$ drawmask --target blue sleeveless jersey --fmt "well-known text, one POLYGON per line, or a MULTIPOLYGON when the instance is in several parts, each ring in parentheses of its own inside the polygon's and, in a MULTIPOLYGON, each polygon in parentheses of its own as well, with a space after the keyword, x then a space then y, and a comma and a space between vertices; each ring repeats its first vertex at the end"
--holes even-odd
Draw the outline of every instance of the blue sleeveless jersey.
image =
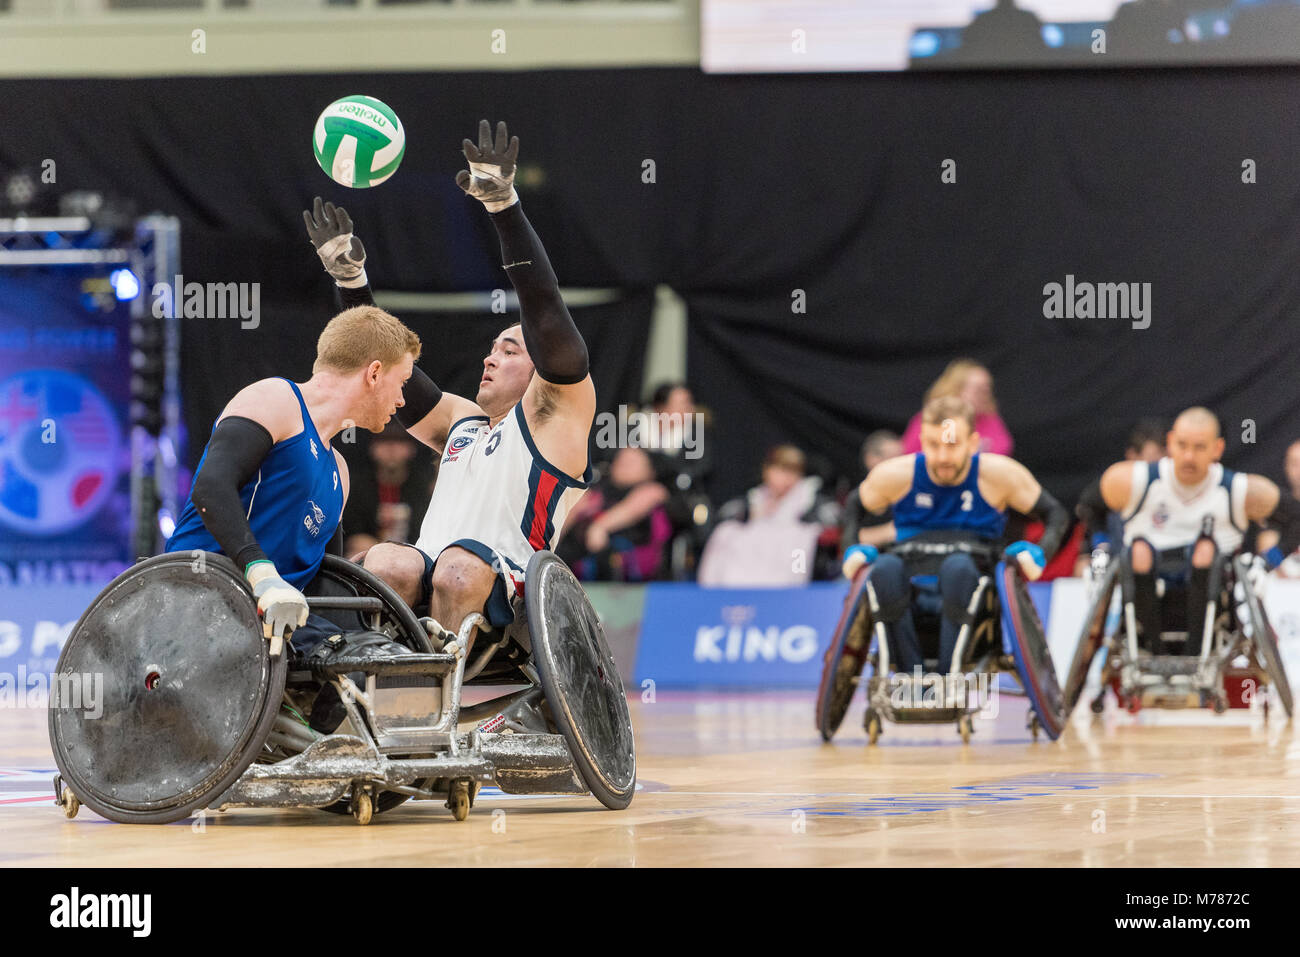
MULTIPOLYGON (((257 472, 239 491, 254 537, 286 581, 300 590, 314 577, 341 518, 344 501, 336 459, 330 447, 320 440, 296 383, 290 383, 301 409, 304 430, 274 445, 257 472)), ((201 550, 222 552, 204 525, 192 499, 188 499, 174 532, 166 546, 166 552, 201 550)), ((195 476, 201 472, 208 452, 206 446, 195 476)))
POLYGON ((979 453, 972 454, 967 476, 960 484, 953 486, 938 485, 929 477, 924 454, 916 453, 911 490, 892 507, 897 537, 900 542, 929 531, 968 531, 981 538, 996 540, 1002 536, 1006 517, 982 498, 978 487, 979 453))

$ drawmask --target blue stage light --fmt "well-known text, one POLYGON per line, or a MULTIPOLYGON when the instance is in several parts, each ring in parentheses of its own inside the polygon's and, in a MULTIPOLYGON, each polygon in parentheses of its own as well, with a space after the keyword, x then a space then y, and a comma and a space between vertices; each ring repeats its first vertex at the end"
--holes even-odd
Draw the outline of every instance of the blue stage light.
POLYGON ((941 39, 936 33, 928 31, 918 32, 910 41, 910 52, 912 57, 917 58, 932 56, 938 52, 941 46, 941 39))
POLYGON ((130 269, 122 268, 113 271, 110 275, 110 281, 113 286, 118 301, 126 301, 134 299, 140 292, 140 284, 138 279, 130 269))

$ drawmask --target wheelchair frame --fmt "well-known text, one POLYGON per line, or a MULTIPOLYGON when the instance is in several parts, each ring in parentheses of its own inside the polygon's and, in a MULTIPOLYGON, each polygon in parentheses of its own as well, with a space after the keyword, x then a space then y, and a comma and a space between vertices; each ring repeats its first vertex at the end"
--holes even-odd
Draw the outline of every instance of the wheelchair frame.
MULTIPOLYGON (((1105 650, 1100 691, 1089 704, 1094 715, 1103 712, 1106 688, 1112 687, 1121 705, 1134 714, 1144 707, 1165 708, 1210 707, 1219 715, 1228 709, 1225 678, 1254 679, 1259 689, 1273 689, 1288 718, 1293 713, 1292 693, 1278 650, 1276 636, 1266 616, 1255 582, 1256 557, 1243 554, 1219 557, 1212 568, 1199 653, 1192 655, 1159 655, 1139 648, 1132 596, 1125 597, 1122 580, 1127 578, 1127 553, 1105 562, 1094 561, 1095 584, 1066 683, 1066 707, 1071 713, 1078 702, 1096 653, 1105 650), (1113 631, 1110 626, 1118 587, 1119 627, 1113 631), (1248 659, 1245 668, 1233 664, 1242 655, 1248 659)), ((1171 634, 1184 641, 1192 638, 1184 632, 1162 632, 1160 640, 1171 634)), ((1271 695, 1262 698, 1263 715, 1267 719, 1271 695)))
MULTIPOLYGON (((457 820, 465 820, 482 784, 495 783, 508 793, 592 793, 608 807, 620 810, 629 804, 635 789, 635 754, 626 702, 618 673, 590 604, 567 568, 550 551, 534 554, 525 577, 541 592, 552 580, 559 597, 587 616, 588 655, 567 654, 565 661, 595 662, 605 682, 594 692, 605 696, 598 702, 578 698, 551 654, 531 660, 536 637, 546 649, 564 623, 533 628, 542 601, 515 599, 516 621, 479 641, 472 658, 435 651, 424 626, 385 583, 355 564, 327 555, 318 577, 351 594, 308 596, 311 611, 356 614, 369 630, 381 631, 413 648, 414 654, 364 658, 336 657, 314 671, 271 669, 282 677, 271 706, 277 711, 251 762, 230 787, 213 791, 204 805, 221 810, 231 807, 311 807, 350 812, 361 825, 407 800, 443 799, 457 820), (332 734, 321 734, 291 717, 295 698, 315 682, 333 684, 348 717, 332 734), (619 755, 593 753, 579 724, 591 718, 592 708, 608 710, 619 755), (463 685, 479 675, 488 683, 522 683, 526 687, 465 708, 461 703, 463 685), (349 676, 364 673, 364 689, 349 676), (476 727, 462 732, 458 725, 470 722, 476 727)), ((92 801, 93 809, 115 820, 161 823, 188 816, 195 806, 171 808, 152 815, 126 814, 92 801)), ((72 818, 82 801, 61 775, 55 779, 56 802, 72 818)), ((476 629, 488 630, 484 616, 474 613, 461 622, 456 638, 462 650, 476 629)), ((221 556, 208 555, 208 561, 230 563, 221 556)))
MULTIPOLYGON (((998 596, 997 577, 1008 576, 1004 586, 1017 578, 1019 572, 1000 562, 992 574, 981 574, 966 607, 966 620, 960 628, 943 688, 944 700, 940 706, 927 705, 898 707, 893 701, 894 687, 906 682, 909 700, 924 699, 924 686, 932 675, 917 675, 891 672, 887 626, 880 618, 880 606, 866 568, 860 569, 854 578, 841 621, 829 646, 818 705, 818 724, 824 740, 829 741, 839 726, 867 663, 873 669, 866 679, 867 706, 863 721, 870 745, 876 743, 887 722, 933 724, 955 722, 963 743, 969 743, 974 727, 972 716, 982 710, 982 704, 970 705, 969 678, 987 675, 991 685, 1001 673, 1012 673, 1023 688, 1027 682, 1014 655, 1004 645, 1005 611, 998 596), (951 676, 962 676, 961 696, 957 697, 951 676), (836 657, 837 641, 842 652, 836 657)), ((968 547, 954 543, 902 543, 891 550, 896 554, 946 555, 961 552, 994 555, 993 551, 968 547)), ((1046 726, 1034 705, 1030 707, 1025 724, 1035 740, 1044 731, 1053 739, 1060 734, 1060 725, 1046 726)))

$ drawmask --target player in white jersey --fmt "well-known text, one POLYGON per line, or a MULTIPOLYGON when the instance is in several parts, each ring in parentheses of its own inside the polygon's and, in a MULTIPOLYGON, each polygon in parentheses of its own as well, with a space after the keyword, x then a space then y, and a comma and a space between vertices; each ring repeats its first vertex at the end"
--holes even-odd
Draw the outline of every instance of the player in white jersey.
MULTIPOLYGON (((480 122, 478 146, 467 139, 462 143, 470 169, 457 174, 457 182, 467 194, 484 204, 499 235, 504 266, 519 296, 521 322, 500 332, 483 361, 483 374, 474 400, 441 392, 417 366, 404 393, 402 420, 409 433, 441 454, 439 476, 416 544, 382 543, 365 553, 364 566, 388 582, 408 603, 454 632, 470 613, 481 612, 498 628, 513 621, 510 596, 521 592, 527 559, 537 550, 554 548, 568 512, 591 480, 588 443, 596 402, 586 347, 560 295, 557 280, 539 239, 524 215, 513 186, 519 138, 508 138, 504 122, 497 125, 495 143, 487 120, 480 122)), ((364 270, 365 254, 345 212, 318 201, 314 214, 306 213, 308 231, 327 270, 336 278, 345 306, 371 300, 364 270)))
POLYGON ((1231 471, 1218 463, 1225 447, 1217 418, 1207 408, 1192 407, 1179 415, 1166 438, 1166 456, 1157 462, 1125 461, 1111 466, 1101 477, 1101 494, 1108 507, 1119 514, 1124 523, 1124 542, 1130 578, 1127 582, 1142 645, 1149 650, 1186 654, 1186 649, 1160 646, 1159 637, 1163 624, 1178 623, 1178 607, 1168 602, 1162 612, 1156 579, 1162 579, 1168 598, 1186 592, 1186 632, 1190 641, 1199 648, 1213 567, 1220 556, 1229 556, 1240 548, 1249 522, 1264 522, 1279 504, 1277 485, 1262 476, 1231 471))

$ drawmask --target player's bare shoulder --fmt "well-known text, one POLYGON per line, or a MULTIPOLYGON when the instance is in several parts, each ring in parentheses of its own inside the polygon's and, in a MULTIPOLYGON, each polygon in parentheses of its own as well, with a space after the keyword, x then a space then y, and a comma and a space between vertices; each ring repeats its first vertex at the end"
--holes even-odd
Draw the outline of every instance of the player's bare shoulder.
POLYGON ((303 428, 302 415, 297 399, 289 382, 281 378, 266 378, 250 384, 239 391, 227 404, 220 417, 239 416, 259 423, 270 433, 273 442, 279 442, 295 434, 303 428))
POLYGON ((1026 466, 1011 457, 996 453, 986 452, 979 455, 979 483, 981 496, 993 506, 1000 509, 1010 506, 1022 512, 1031 509, 1041 490, 1037 480, 1026 466))
POLYGON ((907 493, 911 486, 915 468, 916 456, 914 452, 885 460, 874 467, 860 486, 859 495, 864 507, 870 511, 879 513, 899 500, 907 493))

